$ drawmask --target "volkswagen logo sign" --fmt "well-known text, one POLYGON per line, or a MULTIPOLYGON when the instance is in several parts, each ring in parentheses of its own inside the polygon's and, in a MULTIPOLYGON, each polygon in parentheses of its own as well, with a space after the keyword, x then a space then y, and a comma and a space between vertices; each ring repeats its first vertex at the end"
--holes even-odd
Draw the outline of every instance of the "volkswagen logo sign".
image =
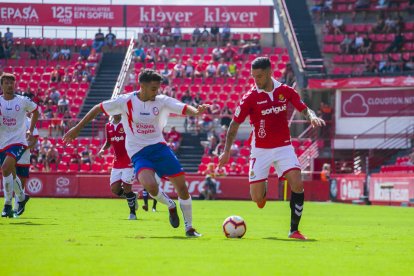
POLYGON ((28 191, 32 194, 36 194, 40 192, 42 189, 42 183, 40 179, 36 178, 32 178, 28 180, 27 187, 28 191))

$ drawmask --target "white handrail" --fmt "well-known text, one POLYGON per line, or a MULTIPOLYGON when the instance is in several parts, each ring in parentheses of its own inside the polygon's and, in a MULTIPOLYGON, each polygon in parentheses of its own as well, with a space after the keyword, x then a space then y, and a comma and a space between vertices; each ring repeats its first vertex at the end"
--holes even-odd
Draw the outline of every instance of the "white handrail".
POLYGON ((133 55, 134 41, 134 40, 133 36, 130 40, 130 42, 122 67, 113 91, 112 98, 114 98, 118 96, 122 91, 124 87, 125 80, 129 70, 133 55))

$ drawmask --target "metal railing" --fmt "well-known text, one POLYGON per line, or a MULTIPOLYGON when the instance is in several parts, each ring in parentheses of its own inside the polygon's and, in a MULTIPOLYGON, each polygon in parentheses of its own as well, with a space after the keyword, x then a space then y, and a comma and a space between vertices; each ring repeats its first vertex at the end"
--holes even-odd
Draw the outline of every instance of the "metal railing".
POLYGON ((133 50, 135 42, 134 43, 134 38, 132 37, 129 44, 123 64, 119 75, 116 83, 114 89, 112 97, 113 98, 117 97, 123 91, 125 83, 125 80, 130 68, 131 63, 133 56, 133 50))

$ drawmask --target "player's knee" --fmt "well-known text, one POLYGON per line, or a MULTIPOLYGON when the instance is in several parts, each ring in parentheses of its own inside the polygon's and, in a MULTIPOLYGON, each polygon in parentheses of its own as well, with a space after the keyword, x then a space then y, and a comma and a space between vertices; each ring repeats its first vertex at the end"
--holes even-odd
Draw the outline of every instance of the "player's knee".
POLYGON ((115 184, 111 185, 111 192, 116 195, 118 195, 120 193, 121 189, 121 185, 120 185, 115 184))
POLYGON ((293 192, 298 193, 302 193, 304 189, 303 182, 301 181, 298 181, 290 183, 291 189, 293 192))
POLYGON ((2 173, 4 176, 8 176, 9 175, 13 172, 12 167, 11 165, 5 162, 1 167, 2 173))
POLYGON ((263 195, 264 194, 260 195, 257 193, 251 193, 251 199, 255 202, 261 202, 263 199, 263 195))

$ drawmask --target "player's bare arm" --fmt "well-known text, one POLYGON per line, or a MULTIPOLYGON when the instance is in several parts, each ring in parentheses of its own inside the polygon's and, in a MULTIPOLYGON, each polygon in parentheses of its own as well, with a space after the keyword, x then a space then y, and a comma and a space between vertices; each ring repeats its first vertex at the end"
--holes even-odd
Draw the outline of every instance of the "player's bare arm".
POLYGON ((29 143, 33 143, 34 139, 33 136, 33 132, 36 126, 37 120, 38 122, 39 115, 39 111, 37 109, 32 112, 32 114, 31 121, 29 130, 27 131, 26 138, 29 143))
POLYGON ((109 140, 107 137, 105 143, 97 154, 98 157, 102 157, 103 154, 105 150, 109 149, 111 145, 109 140))
POLYGON ((307 108, 303 110, 302 113, 310 123, 311 123, 312 127, 321 127, 326 125, 325 121, 317 116, 314 111, 309 108, 307 108))
POLYGON ((218 165, 220 169, 224 165, 229 162, 230 157, 230 153, 231 147, 236 137, 240 124, 232 120, 230 124, 229 128, 227 132, 225 147, 223 152, 219 157, 219 161, 218 165))
POLYGON ((79 123, 72 128, 64 135, 63 140, 66 144, 72 141, 78 136, 80 132, 84 127, 87 124, 91 121, 99 114, 103 111, 102 110, 99 104, 97 104, 85 115, 79 123))
POLYGON ((187 104, 186 115, 193 116, 198 116, 204 113, 210 106, 209 104, 203 104, 201 105, 200 105, 196 108, 192 106, 188 105, 187 104))

